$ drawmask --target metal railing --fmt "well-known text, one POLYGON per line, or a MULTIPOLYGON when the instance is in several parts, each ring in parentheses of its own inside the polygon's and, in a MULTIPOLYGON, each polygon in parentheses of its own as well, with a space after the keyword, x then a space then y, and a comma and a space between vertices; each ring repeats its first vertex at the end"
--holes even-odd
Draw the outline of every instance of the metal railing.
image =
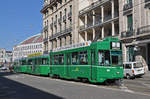
POLYGON ((72 27, 70 27, 62 31, 58 32, 55 34, 49 37, 50 40, 55 39, 57 37, 70 33, 72 31, 72 27))
POLYGON ((69 12, 68 15, 68 19, 71 19, 72 17, 72 12, 69 12))
POLYGON ((44 38, 43 41, 44 42, 48 41, 48 38, 44 38))
POLYGON ((42 53, 47 54, 48 54, 48 51, 45 51, 42 53))
POLYGON ((129 30, 127 31, 121 32, 121 38, 126 38, 131 37, 135 35, 135 30, 129 30))
POLYGON ((62 18, 59 18, 58 21, 59 24, 61 24, 62 20, 62 18))
POLYGON ((49 30, 48 29, 48 25, 46 25, 45 27, 44 25, 43 31, 49 30))
POLYGON ((145 3, 149 2, 150 4, 150 0, 145 0, 145 3))
POLYGON ((145 34, 150 33, 150 25, 146 25, 148 26, 144 26, 137 29, 137 35, 145 34))
POLYGON ((123 8, 123 11, 125 11, 129 9, 133 8, 133 3, 132 2, 128 2, 130 3, 125 4, 123 8))
POLYGON ((56 28, 57 24, 57 21, 58 20, 54 21, 54 25, 56 28))
POLYGON ((97 19, 99 20, 95 20, 95 24, 93 25, 97 25, 102 24, 102 19, 97 19))
POLYGON ((80 30, 84 30, 85 29, 85 25, 81 25, 83 26, 80 26, 80 30))
POLYGON ((66 15, 64 15, 63 18, 63 22, 66 22, 66 15))
POLYGON ((50 24, 51 30, 53 27, 53 23, 50 24))
POLYGON ((41 11, 42 12, 44 12, 47 8, 51 7, 55 4, 61 0, 50 0, 47 2, 45 2, 41 11))
POLYGON ((95 8, 109 1, 112 1, 110 0, 99 0, 93 3, 89 6, 79 11, 79 15, 81 15, 86 12, 95 8))
POLYGON ((109 15, 104 17, 104 22, 109 20, 112 19, 112 15, 109 15))

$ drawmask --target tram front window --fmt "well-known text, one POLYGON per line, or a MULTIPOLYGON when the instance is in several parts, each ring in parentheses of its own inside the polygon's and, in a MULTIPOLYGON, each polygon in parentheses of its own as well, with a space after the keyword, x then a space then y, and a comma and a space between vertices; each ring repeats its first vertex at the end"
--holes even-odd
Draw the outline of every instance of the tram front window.
POLYGON ((112 65, 115 66, 116 65, 120 65, 118 66, 122 65, 122 57, 121 52, 111 52, 112 61, 112 65))
POLYGON ((98 62, 100 66, 101 66, 108 65, 106 66, 110 65, 110 51, 99 51, 98 54, 98 62))

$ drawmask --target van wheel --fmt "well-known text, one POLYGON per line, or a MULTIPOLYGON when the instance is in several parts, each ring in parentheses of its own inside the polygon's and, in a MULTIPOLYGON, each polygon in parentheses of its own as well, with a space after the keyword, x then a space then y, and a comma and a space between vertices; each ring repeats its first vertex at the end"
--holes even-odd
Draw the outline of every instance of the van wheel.
POLYGON ((130 79, 131 77, 128 73, 126 76, 127 79, 130 79))

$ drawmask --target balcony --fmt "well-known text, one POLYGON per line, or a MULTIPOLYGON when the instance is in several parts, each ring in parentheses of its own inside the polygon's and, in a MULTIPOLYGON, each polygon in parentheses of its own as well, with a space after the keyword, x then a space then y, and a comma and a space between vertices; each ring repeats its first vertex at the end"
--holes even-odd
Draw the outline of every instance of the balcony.
POLYGON ((72 12, 69 12, 68 14, 68 18, 69 20, 72 19, 72 12))
POLYGON ((48 40, 48 38, 44 38, 43 41, 43 42, 47 42, 48 40))
POLYGON ((47 51, 42 52, 45 54, 49 54, 49 52, 47 51))
POLYGON ((80 26, 80 31, 79 29, 80 32, 85 30, 88 29, 102 25, 102 23, 101 19, 97 19, 99 20, 95 20, 95 24, 93 25, 92 23, 85 25, 80 26))
POLYGON ((121 32, 121 38, 123 39, 132 38, 135 34, 135 30, 129 30, 127 31, 121 32))
POLYGON ((112 17, 111 15, 108 15, 104 17, 104 22, 109 20, 113 18, 112 17))
POLYGON ((57 24, 57 21, 58 20, 54 21, 54 25, 56 28, 57 24))
POLYGON ((93 3, 89 6, 85 8, 80 11, 79 12, 79 16, 80 16, 86 13, 91 10, 93 10, 93 9, 102 5, 108 2, 110 2, 110 0, 99 0, 93 3))
POLYGON ((53 5, 58 4, 56 3, 61 1, 59 0, 51 0, 49 1, 44 3, 42 10, 39 12, 44 13, 45 13, 45 12, 47 9, 52 7, 53 5))
POLYGON ((59 18, 58 21, 59 24, 61 24, 62 20, 62 18, 59 18))
POLYGON ((49 37, 50 39, 51 40, 56 39, 58 37, 65 35, 69 33, 71 33, 72 29, 72 27, 70 27, 68 28, 63 31, 61 31, 49 37))
POLYGON ((46 25, 43 29, 43 31, 48 31, 48 25, 46 25))
POLYGON ((145 0, 145 8, 149 8, 150 10, 150 0, 145 0))
POLYGON ((145 0, 145 3, 150 3, 150 0, 145 0))
POLYGON ((137 29, 137 36, 139 36, 150 35, 150 25, 146 25, 148 26, 144 26, 137 29))
POLYGON ((64 15, 63 18, 63 22, 66 22, 66 15, 64 15))
POLYGON ((132 1, 131 3, 130 1, 129 3, 125 4, 123 8, 124 14, 124 15, 129 12, 132 11, 133 5, 132 1))
POLYGON ((99 19, 95 21, 95 26, 102 24, 102 19, 99 19))
POLYGON ((53 27, 53 23, 50 24, 51 30, 53 27))

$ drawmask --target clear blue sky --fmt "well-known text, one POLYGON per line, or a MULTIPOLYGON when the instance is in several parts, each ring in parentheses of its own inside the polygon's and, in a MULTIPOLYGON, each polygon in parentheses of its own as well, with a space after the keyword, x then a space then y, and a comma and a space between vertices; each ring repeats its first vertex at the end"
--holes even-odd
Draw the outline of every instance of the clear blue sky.
POLYGON ((12 50, 13 46, 17 44, 25 39, 30 36, 34 35, 38 33, 42 30, 42 15, 40 12, 41 8, 42 10, 42 5, 44 0, 1 0, 0 3, 0 48, 6 48, 6 50, 12 50))

